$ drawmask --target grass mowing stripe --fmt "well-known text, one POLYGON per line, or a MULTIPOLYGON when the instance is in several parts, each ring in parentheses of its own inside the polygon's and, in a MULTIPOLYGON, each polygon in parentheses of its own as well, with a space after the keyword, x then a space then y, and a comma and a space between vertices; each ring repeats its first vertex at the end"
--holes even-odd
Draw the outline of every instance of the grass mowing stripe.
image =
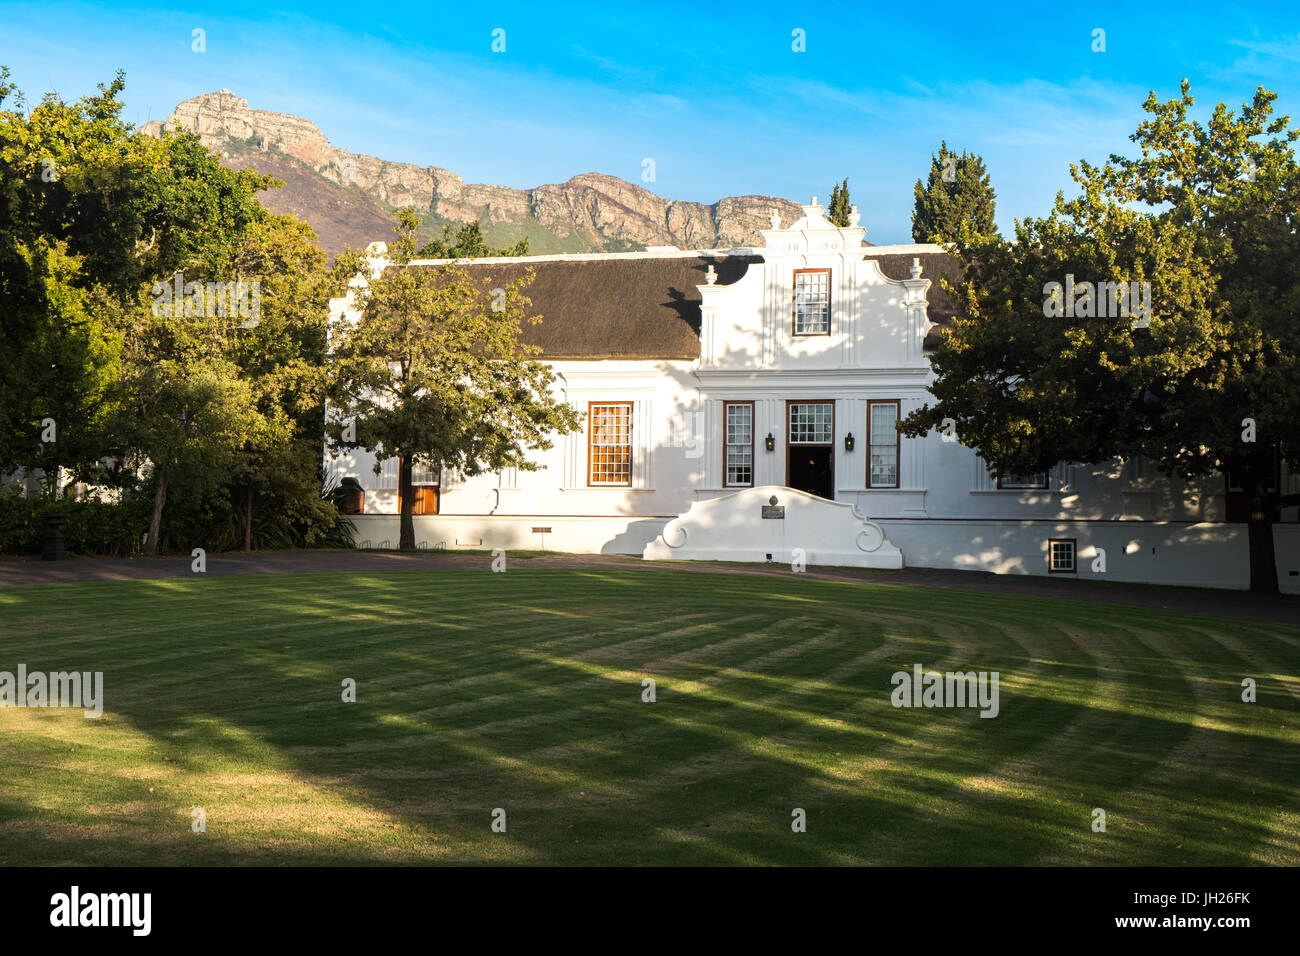
POLYGON ((633 568, 593 573, 512 567, 508 576, 483 571, 301 575, 38 586, 0 602, 0 650, 15 660, 53 660, 108 672, 108 719, 98 727, 64 712, 0 711, 0 860, 8 862, 595 862, 669 863, 1146 862, 1158 860, 1165 836, 1196 827, 1190 862, 1297 862, 1295 698, 1282 692, 1271 709, 1215 706, 1211 679, 1247 666, 1291 679, 1296 628, 1056 600, 788 577, 701 574, 633 568), (969 711, 899 710, 889 704, 891 672, 914 664, 1001 671, 1008 677, 999 718, 986 720, 969 711), (1170 755, 1168 745, 1220 727, 1274 779, 1234 792, 1235 807, 1215 798, 1221 771, 1170 755), (1103 838, 1078 825, 1087 804, 1075 786, 1120 804, 1140 794, 1148 827, 1118 826, 1103 838), (207 804, 214 824, 204 836, 190 834, 188 812, 207 804), (489 832, 488 809, 505 804, 510 812, 509 837, 489 832), (363 691, 356 705, 338 703, 338 680, 356 675, 363 691), (638 674, 658 680, 658 702, 641 703, 638 674), (791 807, 808 809, 808 833, 790 833, 791 807))
MULTIPOLYGON (((1235 688, 1216 682, 1213 671, 1188 676, 1185 683, 1196 705, 1186 734, 1168 753, 1168 760, 1154 767, 1135 783, 1135 800, 1162 807, 1156 815, 1174 821, 1162 827, 1145 826, 1142 836, 1152 843, 1151 858, 1158 859, 1160 848, 1154 845, 1162 836, 1166 844, 1182 842, 1187 856, 1194 857, 1204 850, 1203 842, 1194 836, 1198 825, 1197 815, 1178 810, 1173 797, 1193 776, 1213 782, 1209 798, 1221 830, 1235 833, 1240 866, 1256 860, 1257 848, 1269 837, 1269 821, 1251 813, 1252 801, 1243 798, 1247 789, 1255 796, 1272 791, 1275 799, 1284 799, 1288 788, 1277 788, 1267 770, 1275 765, 1270 753, 1277 743, 1251 731, 1251 727, 1234 728, 1235 711, 1248 706, 1242 703, 1235 688)), ((1169 646, 1180 651, 1188 645, 1186 635, 1152 634, 1144 636, 1144 643, 1169 646)), ((1237 653, 1218 635, 1201 631, 1197 636, 1237 657, 1237 653)), ((1236 662, 1225 661, 1228 670, 1235 663, 1246 664, 1238 655, 1236 662)), ((1257 719, 1267 712, 1252 709, 1251 716, 1257 719)))

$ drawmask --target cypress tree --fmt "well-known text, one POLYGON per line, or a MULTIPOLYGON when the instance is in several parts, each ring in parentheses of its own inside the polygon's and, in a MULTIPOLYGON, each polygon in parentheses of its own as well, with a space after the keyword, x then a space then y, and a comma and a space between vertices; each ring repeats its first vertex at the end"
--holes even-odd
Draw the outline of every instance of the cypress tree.
POLYGON ((833 187, 830 201, 827 212, 827 219, 835 225, 841 227, 848 227, 851 207, 847 178, 845 178, 842 184, 833 187))
POLYGON ((994 192, 982 158, 964 151, 960 155, 948 150, 944 141, 937 155, 933 155, 927 181, 918 180, 914 188, 915 202, 912 223, 912 234, 914 242, 957 242, 965 224, 971 237, 993 237, 999 235, 994 219, 996 205, 994 192))

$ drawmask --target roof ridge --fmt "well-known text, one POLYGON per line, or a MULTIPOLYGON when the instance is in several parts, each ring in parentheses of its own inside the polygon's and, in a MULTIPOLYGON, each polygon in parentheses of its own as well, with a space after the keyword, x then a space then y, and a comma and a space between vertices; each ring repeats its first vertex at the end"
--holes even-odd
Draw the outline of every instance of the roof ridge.
MULTIPOLYGON (((627 261, 652 259, 715 258, 734 256, 763 257, 765 249, 760 247, 743 247, 696 249, 671 249, 659 247, 640 251, 617 253, 598 252, 594 253, 568 253, 522 256, 501 256, 470 258, 413 259, 408 264, 424 266, 454 264, 490 264, 607 261, 627 261)), ((864 246, 863 259, 894 255, 942 254, 945 250, 941 246, 930 243, 907 243, 903 244, 864 246)))
POLYGON ((864 259, 869 259, 882 254, 886 255, 923 254, 945 254, 943 247, 932 243, 911 243, 903 244, 872 246, 864 248, 864 259))
POLYGON ((648 259, 669 259, 738 256, 759 256, 763 250, 751 247, 734 247, 725 249, 671 250, 661 249, 621 253, 569 253, 529 256, 505 256, 450 259, 411 259, 408 265, 481 264, 552 262, 610 261, 648 259))

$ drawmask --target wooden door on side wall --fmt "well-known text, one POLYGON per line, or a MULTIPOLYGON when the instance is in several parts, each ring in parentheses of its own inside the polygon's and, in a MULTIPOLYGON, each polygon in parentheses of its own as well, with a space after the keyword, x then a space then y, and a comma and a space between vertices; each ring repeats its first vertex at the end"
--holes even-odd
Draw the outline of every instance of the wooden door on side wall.
POLYGON ((441 469, 415 464, 412 470, 412 488, 413 496, 412 515, 439 515, 440 503, 440 477, 441 469))
POLYGON ((439 513, 439 487, 435 485, 414 485, 412 489, 414 496, 412 510, 412 515, 435 515, 439 513))

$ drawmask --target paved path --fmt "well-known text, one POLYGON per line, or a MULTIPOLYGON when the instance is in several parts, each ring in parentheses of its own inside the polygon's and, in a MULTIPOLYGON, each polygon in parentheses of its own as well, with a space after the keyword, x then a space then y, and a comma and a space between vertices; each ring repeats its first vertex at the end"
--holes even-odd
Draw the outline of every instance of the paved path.
MULTIPOLYGON (((1098 603, 1300 624, 1300 595, 1252 595, 1244 592, 1087 581, 940 569, 911 568, 900 571, 875 571, 847 568, 813 569, 805 573, 815 579, 866 581, 875 583, 1071 599, 1098 603)), ((208 555, 206 572, 209 576, 335 572, 373 572, 489 568, 492 560, 490 553, 339 551, 296 551, 208 555)), ((117 559, 81 558, 61 562, 0 558, 0 586, 95 581, 180 578, 192 576, 190 557, 168 557, 117 559)), ((684 572, 765 575, 791 575, 786 565, 747 565, 677 562, 648 562, 632 556, 546 553, 510 556, 511 568, 660 568, 684 572)))

